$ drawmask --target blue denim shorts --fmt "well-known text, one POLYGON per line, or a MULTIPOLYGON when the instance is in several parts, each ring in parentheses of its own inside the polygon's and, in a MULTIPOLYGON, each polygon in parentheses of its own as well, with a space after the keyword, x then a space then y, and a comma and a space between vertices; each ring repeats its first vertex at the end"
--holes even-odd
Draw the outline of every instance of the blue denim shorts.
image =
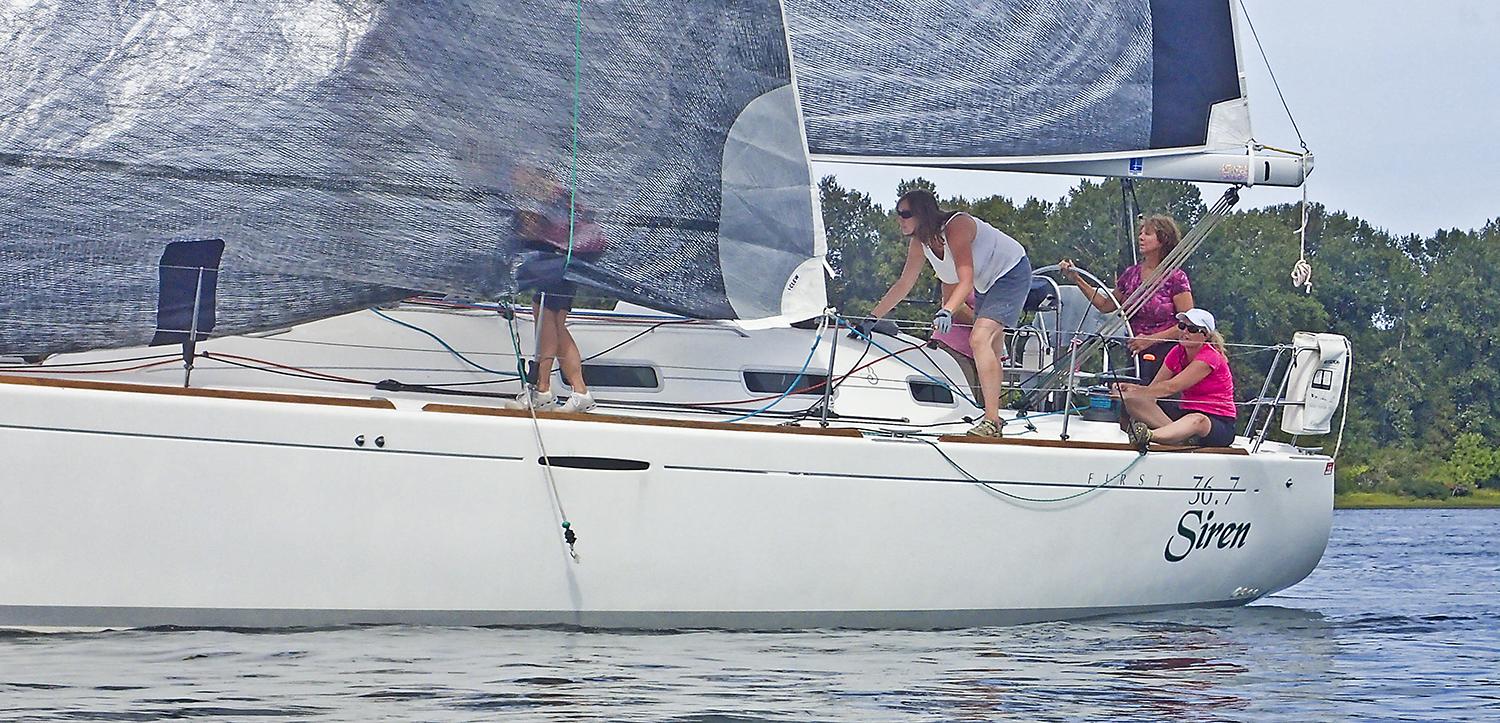
POLYGON ((983 293, 977 295, 976 316, 991 319, 1009 328, 1015 327, 1019 320, 1031 285, 1032 270, 1028 258, 1023 256, 1012 269, 1001 276, 983 293))

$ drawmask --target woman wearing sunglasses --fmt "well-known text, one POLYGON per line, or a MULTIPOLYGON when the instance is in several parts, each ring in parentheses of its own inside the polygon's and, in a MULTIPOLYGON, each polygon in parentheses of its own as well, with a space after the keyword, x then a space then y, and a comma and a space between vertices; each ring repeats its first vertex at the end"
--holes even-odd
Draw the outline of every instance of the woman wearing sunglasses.
MULTIPOLYGON (((1173 347, 1179 335, 1174 316, 1193 308, 1194 302, 1188 275, 1181 269, 1175 269, 1165 277, 1164 281, 1129 320, 1132 336, 1129 345, 1131 352, 1137 356, 1141 380, 1153 380, 1163 360, 1173 347)), ((1154 274, 1165 257, 1173 251, 1180 239, 1179 228, 1170 216, 1154 215, 1141 220, 1137 242, 1141 258, 1140 262, 1127 268, 1120 274, 1115 290, 1122 302, 1154 274)), ((1071 259, 1065 259, 1058 263, 1060 270, 1067 275, 1097 309, 1106 313, 1115 311, 1117 306, 1110 294, 1089 284, 1075 269, 1071 259)))
MULTIPOLYGON (((985 418, 968 431, 975 436, 999 437, 1003 423, 999 416, 999 401, 1003 379, 1002 368, 1004 329, 1017 323, 1030 286, 1031 267, 1024 248, 1013 238, 989 224, 964 212, 942 212, 933 193, 918 189, 904 194, 896 204, 901 232, 910 239, 902 273, 870 313, 877 319, 884 316, 909 294, 918 279, 925 259, 942 283, 943 301, 932 322, 933 330, 946 333, 952 328, 954 315, 975 292, 974 323, 969 339, 982 392, 985 418)), ((863 330, 874 324, 872 320, 861 325, 863 330)))
POLYGON ((1194 308, 1176 315, 1180 341, 1167 355, 1150 385, 1120 384, 1118 390, 1133 421, 1128 430, 1131 442, 1143 453, 1150 442, 1212 446, 1229 446, 1233 442, 1237 410, 1235 406, 1233 380, 1222 336, 1217 332, 1213 315, 1205 310, 1194 308), (1165 397, 1178 396, 1178 402, 1161 402, 1165 397))

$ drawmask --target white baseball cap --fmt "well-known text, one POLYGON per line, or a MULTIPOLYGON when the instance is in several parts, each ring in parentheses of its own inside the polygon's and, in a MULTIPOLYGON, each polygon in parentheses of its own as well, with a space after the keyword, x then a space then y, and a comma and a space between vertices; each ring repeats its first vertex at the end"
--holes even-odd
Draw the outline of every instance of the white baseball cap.
POLYGON ((1210 331, 1216 331, 1215 318, 1210 312, 1200 308, 1192 308, 1190 310, 1176 314, 1176 318, 1180 321, 1191 325, 1205 328, 1210 331))

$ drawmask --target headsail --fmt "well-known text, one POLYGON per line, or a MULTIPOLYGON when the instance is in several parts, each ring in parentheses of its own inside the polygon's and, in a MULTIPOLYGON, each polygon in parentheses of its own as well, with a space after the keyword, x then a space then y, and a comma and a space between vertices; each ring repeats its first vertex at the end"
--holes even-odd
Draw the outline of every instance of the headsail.
POLYGON ((1298 159, 1247 158, 1246 147, 1252 139, 1247 101, 1240 77, 1232 0, 1000 0, 980 4, 955 0, 886 0, 877 4, 847 0, 787 0, 795 61, 812 154, 821 160, 1261 183, 1299 184, 1305 171, 1298 159))
POLYGON ((660 3, 654 0, 530 0, 514 3, 347 0, 198 0, 146 5, 82 0, 0 7, 0 53, 0 227, 0 354, 29 354, 144 343, 154 335, 162 251, 173 241, 222 238, 215 333, 236 333, 330 315, 419 290, 487 296, 508 289, 519 250, 517 220, 531 214, 551 225, 553 242, 576 241, 568 275, 631 301, 703 318, 811 317, 822 309, 822 240, 791 72, 782 8, 777 0, 660 3))

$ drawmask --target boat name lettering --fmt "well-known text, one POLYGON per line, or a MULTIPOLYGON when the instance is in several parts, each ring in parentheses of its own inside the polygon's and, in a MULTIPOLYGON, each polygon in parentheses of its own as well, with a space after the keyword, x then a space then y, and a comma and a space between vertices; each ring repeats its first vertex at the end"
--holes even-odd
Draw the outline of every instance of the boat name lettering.
MULTIPOLYGON (((1090 472, 1085 484, 1095 485, 1098 477, 1101 473, 1104 479, 1103 485, 1110 485, 1123 486, 1129 483, 1126 473, 1103 473, 1090 472)), ((1152 476, 1140 473, 1133 482, 1134 486, 1142 487, 1150 485, 1161 487, 1164 481, 1164 476, 1159 474, 1152 476)))
POLYGON ((1176 534, 1168 539, 1164 549, 1164 557, 1169 562, 1177 562, 1184 559, 1195 550, 1208 548, 1211 544, 1220 549, 1244 547, 1251 526, 1251 522, 1213 522, 1214 510, 1189 509, 1179 519, 1176 534))

